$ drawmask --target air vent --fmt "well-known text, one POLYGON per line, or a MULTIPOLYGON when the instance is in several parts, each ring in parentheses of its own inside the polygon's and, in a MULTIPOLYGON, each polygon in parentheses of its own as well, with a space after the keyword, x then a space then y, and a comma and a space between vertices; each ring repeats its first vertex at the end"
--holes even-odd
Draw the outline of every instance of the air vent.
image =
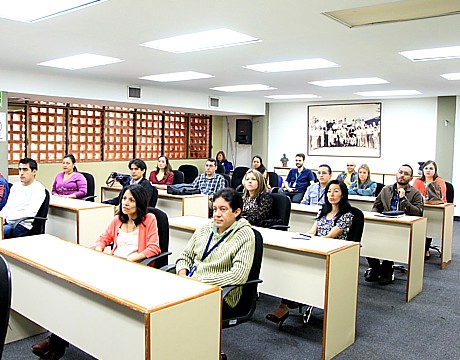
POLYGON ((218 108, 219 106, 219 98, 213 97, 209 97, 209 107, 218 108))
POLYGON ((141 99, 141 89, 140 87, 132 86, 128 86, 128 99, 141 99))

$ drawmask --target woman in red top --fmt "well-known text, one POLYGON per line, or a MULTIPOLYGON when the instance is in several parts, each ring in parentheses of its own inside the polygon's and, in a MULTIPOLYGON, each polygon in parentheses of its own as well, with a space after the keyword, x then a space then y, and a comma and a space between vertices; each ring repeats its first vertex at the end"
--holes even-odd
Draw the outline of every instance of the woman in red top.
POLYGON ((162 154, 158 159, 156 170, 152 171, 149 178, 150 183, 158 189, 166 190, 167 186, 173 184, 174 180, 174 174, 168 158, 162 154))
MULTIPOLYGON (((427 186, 432 182, 438 183, 441 190, 442 201, 445 203, 447 202, 446 195, 446 184, 444 180, 440 178, 437 172, 437 164, 431 160, 427 160, 423 165, 423 171, 422 176, 414 181, 413 186, 421 192, 424 198, 426 203, 430 203, 430 201, 427 201, 427 186)), ((432 238, 426 238, 425 252, 425 258, 426 260, 430 258, 429 248, 432 242, 432 238)))

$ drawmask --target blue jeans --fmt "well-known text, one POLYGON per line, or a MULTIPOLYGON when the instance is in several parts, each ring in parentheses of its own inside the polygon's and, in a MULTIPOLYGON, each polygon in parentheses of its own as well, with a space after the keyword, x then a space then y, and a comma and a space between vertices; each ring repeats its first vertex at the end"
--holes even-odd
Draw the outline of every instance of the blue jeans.
POLYGON ((26 236, 29 234, 30 230, 19 224, 16 227, 13 232, 13 234, 10 234, 12 226, 12 224, 5 224, 3 228, 4 238, 12 238, 26 236))

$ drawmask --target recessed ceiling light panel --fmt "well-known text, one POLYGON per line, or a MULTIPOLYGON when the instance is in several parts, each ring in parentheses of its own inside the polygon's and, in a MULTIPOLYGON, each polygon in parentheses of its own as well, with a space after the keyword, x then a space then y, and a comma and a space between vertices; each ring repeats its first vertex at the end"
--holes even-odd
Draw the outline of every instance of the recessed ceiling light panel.
POLYGON ((189 52, 213 49, 224 47, 260 42, 261 40, 235 31, 224 28, 201 32, 178 36, 152 41, 140 44, 140 45, 164 51, 175 53, 185 53, 189 52))
POLYGON ((53 67, 71 70, 75 70, 116 63, 125 61, 120 59, 104 56, 86 53, 62 58, 52 60, 39 63, 38 65, 45 66, 53 67))
POLYGON ((215 76, 207 74, 191 71, 185 71, 183 72, 169 73, 154 75, 145 76, 138 78, 140 79, 153 81, 164 82, 169 82, 180 81, 191 80, 211 78, 215 76))
POLYGON ((275 95, 265 96, 266 98, 283 100, 288 99, 309 99, 320 98, 322 97, 312 94, 295 94, 291 95, 275 95))
POLYGON ((237 85, 229 86, 215 87, 210 90, 214 90, 226 92, 240 92, 257 91, 274 90, 278 89, 276 88, 261 84, 251 84, 247 85, 237 85))
POLYGON ((57 1, 43 0, 15 0, 13 1, 6 1, 0 8, 0 18, 3 18, 12 20, 32 23, 77 10, 106 1, 107 0, 61 0, 57 1))
POLYGON ((331 87, 348 86, 367 85, 378 84, 389 83, 385 80, 377 77, 373 77, 369 78, 362 78, 342 79, 315 81, 309 82, 309 84, 324 87, 331 87))
POLYGON ((406 96, 422 94, 419 91, 415 90, 390 90, 388 91, 376 91, 358 92, 354 94, 367 97, 374 97, 393 96, 406 96))
POLYGON ((312 59, 308 59, 288 61, 275 62, 269 63, 265 63, 250 65, 242 66, 245 68, 261 72, 282 72, 291 71, 306 70, 324 68, 337 67, 338 65, 330 61, 320 58, 316 58, 312 59))
POLYGON ((460 80, 460 73, 445 73, 447 74, 443 74, 440 76, 448 80, 460 80))
POLYGON ((399 54, 415 62, 419 61, 442 60, 460 58, 460 46, 453 46, 451 47, 447 47, 427 49, 416 50, 399 52, 399 54))

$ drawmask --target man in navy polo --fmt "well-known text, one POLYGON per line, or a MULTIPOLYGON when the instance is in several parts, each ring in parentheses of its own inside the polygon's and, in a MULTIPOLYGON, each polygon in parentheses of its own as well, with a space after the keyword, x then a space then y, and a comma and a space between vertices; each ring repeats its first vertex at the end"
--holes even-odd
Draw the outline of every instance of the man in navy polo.
POLYGON ((284 194, 290 197, 293 203, 300 203, 304 196, 305 192, 309 185, 315 183, 315 178, 313 173, 308 169, 304 167, 305 156, 302 152, 295 155, 296 168, 290 170, 288 175, 286 179, 283 183, 283 194, 284 194))

